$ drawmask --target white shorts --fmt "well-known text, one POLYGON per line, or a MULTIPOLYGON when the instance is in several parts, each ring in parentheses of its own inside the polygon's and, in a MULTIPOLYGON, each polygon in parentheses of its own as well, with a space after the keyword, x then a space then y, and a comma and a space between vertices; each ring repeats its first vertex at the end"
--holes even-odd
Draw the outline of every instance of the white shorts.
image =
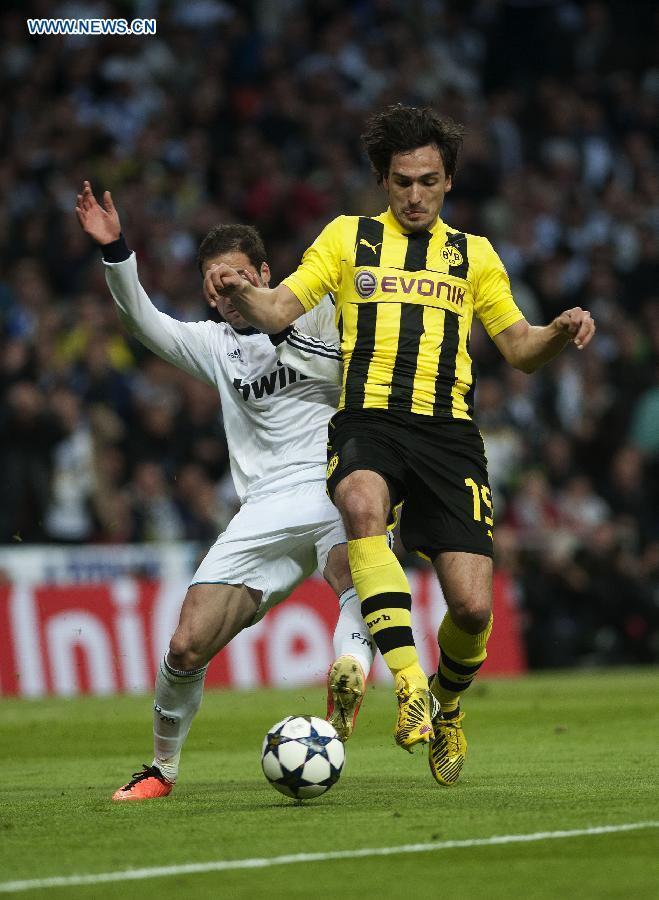
POLYGON ((315 481, 246 502, 206 555, 193 577, 191 584, 210 583, 243 584, 262 592, 261 605, 254 620, 258 621, 270 608, 291 594, 296 586, 318 569, 323 574, 331 547, 347 542, 345 531, 339 514, 327 495, 324 481, 315 481))

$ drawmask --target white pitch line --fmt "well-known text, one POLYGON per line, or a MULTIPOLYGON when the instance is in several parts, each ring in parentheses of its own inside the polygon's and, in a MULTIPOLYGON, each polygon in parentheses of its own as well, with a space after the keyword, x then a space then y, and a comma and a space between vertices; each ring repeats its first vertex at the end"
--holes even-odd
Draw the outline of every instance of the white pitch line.
POLYGON ((489 837, 387 847, 299 854, 271 857, 225 860, 82 875, 77 875, 7 882, 0 882, 0 893, 8 893, 42 888, 78 886, 212 872, 245 869, 258 869, 281 865, 293 864, 438 851, 450 849, 502 845, 626 832, 644 829, 659 828, 659 820, 624 824, 596 826, 587 828, 513 835, 502 835, 489 837))

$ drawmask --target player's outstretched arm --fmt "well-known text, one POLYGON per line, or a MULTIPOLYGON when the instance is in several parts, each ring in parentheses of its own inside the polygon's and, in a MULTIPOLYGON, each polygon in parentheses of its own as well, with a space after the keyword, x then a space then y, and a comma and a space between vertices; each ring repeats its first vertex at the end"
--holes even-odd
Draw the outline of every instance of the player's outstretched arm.
POLYGON ((120 221, 109 191, 104 192, 102 207, 96 199, 89 182, 85 180, 81 194, 77 195, 76 215, 83 230, 103 248, 103 253, 106 281, 115 302, 119 318, 126 330, 152 351, 167 361, 211 385, 215 384, 212 352, 209 345, 208 323, 194 323, 180 322, 158 310, 153 304, 139 281, 135 256, 129 249, 121 233, 120 221))
POLYGON ((493 338, 501 353, 511 365, 529 374, 535 371, 557 356, 571 341, 579 350, 583 350, 590 342, 597 329, 589 311, 576 307, 559 314, 548 326, 532 326, 525 320, 520 321, 505 329, 493 338))
POLYGON ((114 205, 110 192, 106 190, 103 195, 103 206, 99 204, 94 195, 89 181, 84 181, 82 192, 77 195, 76 214, 83 230, 95 241, 101 245, 109 244, 119 239, 121 232, 121 227, 118 213, 114 205))
POLYGON ((303 305, 289 288, 282 284, 273 289, 255 287, 233 268, 225 264, 218 264, 209 267, 204 278, 204 291, 210 306, 215 307, 220 296, 227 297, 244 318, 259 330, 272 334, 279 333, 305 312, 303 305))

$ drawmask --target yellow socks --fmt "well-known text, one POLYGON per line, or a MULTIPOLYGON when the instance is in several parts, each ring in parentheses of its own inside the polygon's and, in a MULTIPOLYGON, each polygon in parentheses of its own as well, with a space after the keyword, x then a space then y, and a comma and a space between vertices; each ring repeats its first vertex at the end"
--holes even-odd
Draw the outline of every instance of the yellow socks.
POLYGON ((420 666, 411 628, 411 592, 404 572, 394 553, 389 547, 386 534, 348 541, 349 560, 354 585, 360 598, 362 615, 386 663, 394 676, 403 670, 417 683, 424 685, 426 678, 420 666))
POLYGON ((491 615, 486 629, 475 635, 469 634, 458 627, 447 612, 439 628, 438 641, 440 648, 440 660, 437 675, 432 684, 432 691, 440 703, 443 715, 457 712, 461 693, 467 689, 486 658, 486 645, 492 629, 493 619, 491 615))
MULTIPOLYGON (((419 662, 411 627, 411 593, 405 574, 395 555, 389 548, 386 534, 348 541, 349 559, 354 585, 360 598, 362 615, 386 663, 394 676, 404 670, 406 675, 421 688, 426 680, 419 662)), ((439 628, 440 664, 431 689, 442 707, 442 713, 449 716, 457 711, 461 694, 468 688, 486 657, 486 645, 492 629, 492 615, 485 630, 474 636, 457 627, 447 612, 439 628)))

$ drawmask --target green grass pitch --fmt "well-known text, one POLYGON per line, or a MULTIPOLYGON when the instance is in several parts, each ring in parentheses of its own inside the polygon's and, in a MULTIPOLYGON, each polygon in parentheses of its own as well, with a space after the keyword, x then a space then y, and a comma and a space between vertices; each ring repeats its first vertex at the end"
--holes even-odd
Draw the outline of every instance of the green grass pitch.
MULTIPOLYGON (((513 835, 659 820, 659 670, 530 675, 519 680, 490 680, 474 685, 464 704, 470 751, 460 784, 448 790, 434 784, 424 754, 407 755, 393 743, 394 699, 386 686, 369 687, 340 782, 324 797, 298 805, 282 797, 265 782, 260 769, 260 741, 269 726, 289 713, 324 714, 324 694, 318 687, 286 691, 208 692, 184 750, 180 780, 170 798, 143 804, 112 805, 108 796, 150 757, 151 710, 149 697, 92 698, 34 701, 0 700, 0 882, 202 862, 513 835)), ((659 828, 626 832, 441 850, 413 854, 324 861, 101 884, 34 889, 14 894, 24 898, 225 898, 245 897, 416 898, 539 900, 576 896, 580 900, 659 898, 659 828)))

